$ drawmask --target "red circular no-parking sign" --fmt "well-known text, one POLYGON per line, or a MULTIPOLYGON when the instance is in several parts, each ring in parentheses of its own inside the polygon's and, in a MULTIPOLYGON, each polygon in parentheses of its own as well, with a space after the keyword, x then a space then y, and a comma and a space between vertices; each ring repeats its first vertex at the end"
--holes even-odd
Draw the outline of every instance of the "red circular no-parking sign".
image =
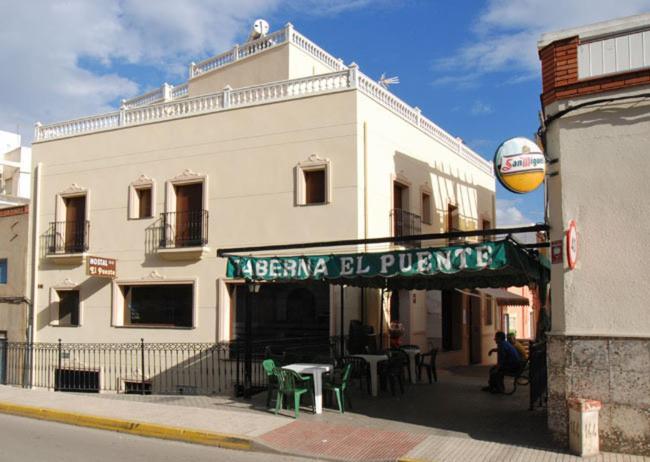
POLYGON ((575 220, 570 220, 568 229, 566 232, 566 248, 568 265, 570 269, 574 269, 576 265, 577 259, 577 249, 578 245, 576 225, 575 220))

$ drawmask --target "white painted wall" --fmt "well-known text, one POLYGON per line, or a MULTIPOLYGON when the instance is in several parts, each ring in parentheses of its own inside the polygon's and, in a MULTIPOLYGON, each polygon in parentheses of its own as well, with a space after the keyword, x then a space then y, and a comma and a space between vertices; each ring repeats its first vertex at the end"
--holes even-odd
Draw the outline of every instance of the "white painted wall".
MULTIPOLYGON (((571 272, 566 265, 552 265, 552 331, 570 335, 647 336, 650 331, 650 312, 647 299, 650 283, 647 277, 650 246, 648 239, 650 224, 647 203, 649 192, 650 164, 647 159, 647 148, 650 142, 650 106, 647 101, 629 101, 591 107, 570 113, 552 123, 547 136, 547 154, 561 161, 550 169, 561 173, 549 179, 551 240, 562 239, 569 220, 576 219, 578 234, 578 260, 576 269, 571 272)), ((549 116, 558 109, 556 105, 546 110, 549 116)), ((647 92, 648 88, 637 88, 636 92, 647 92)), ((615 96, 634 93, 616 92, 615 96)), ((573 105, 587 100, 573 100, 573 105)))

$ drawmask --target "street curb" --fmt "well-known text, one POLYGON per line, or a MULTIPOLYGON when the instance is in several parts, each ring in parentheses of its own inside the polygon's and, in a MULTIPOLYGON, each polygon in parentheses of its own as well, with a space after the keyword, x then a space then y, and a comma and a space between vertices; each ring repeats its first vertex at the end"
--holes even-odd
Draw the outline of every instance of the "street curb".
POLYGON ((250 451, 254 450, 252 439, 225 434, 208 432, 197 430, 192 430, 176 427, 88 415, 45 408, 14 404, 0 401, 0 413, 9 414, 42 420, 53 421, 66 424, 120 432, 141 436, 180 441, 197 444, 216 446, 224 448, 250 451))

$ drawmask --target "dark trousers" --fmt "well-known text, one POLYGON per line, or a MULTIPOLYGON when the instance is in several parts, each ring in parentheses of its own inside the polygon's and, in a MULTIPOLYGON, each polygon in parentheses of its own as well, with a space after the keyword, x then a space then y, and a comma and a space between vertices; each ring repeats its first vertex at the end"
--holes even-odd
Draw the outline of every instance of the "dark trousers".
POLYGON ((499 392, 505 392, 504 378, 506 373, 516 373, 518 370, 518 368, 512 368, 502 367, 497 365, 491 368, 489 374, 489 385, 490 389, 499 392))

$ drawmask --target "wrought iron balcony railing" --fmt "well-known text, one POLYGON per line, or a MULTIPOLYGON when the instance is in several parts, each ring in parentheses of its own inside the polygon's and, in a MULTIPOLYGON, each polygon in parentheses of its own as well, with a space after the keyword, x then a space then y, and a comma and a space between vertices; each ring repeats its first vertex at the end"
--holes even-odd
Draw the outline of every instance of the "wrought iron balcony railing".
MULTIPOLYGON (((421 234, 421 217, 418 215, 402 209, 391 209, 391 217, 393 225, 393 233, 395 237, 408 236, 421 234)), ((421 245, 419 241, 412 241, 407 244, 405 242, 403 245, 417 246, 421 245)))
POLYGON ((87 251, 89 247, 89 233, 90 221, 60 221, 60 222, 50 222, 50 233, 48 241, 47 254, 70 254, 81 253, 87 251))
POLYGON ((208 243, 208 210, 194 210, 192 211, 170 212, 161 214, 162 227, 159 248, 201 247, 208 243))

